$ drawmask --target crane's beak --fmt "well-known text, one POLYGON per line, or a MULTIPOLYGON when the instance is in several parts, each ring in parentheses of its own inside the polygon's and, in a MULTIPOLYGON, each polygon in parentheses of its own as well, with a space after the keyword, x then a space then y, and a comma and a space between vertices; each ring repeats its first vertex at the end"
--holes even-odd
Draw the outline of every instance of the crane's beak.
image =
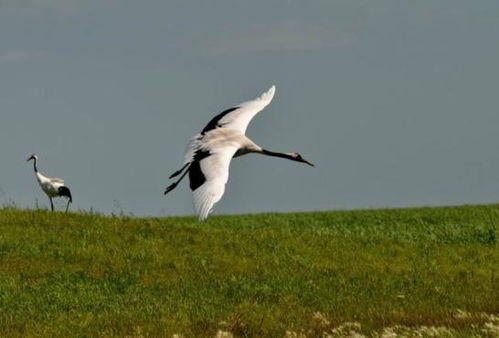
POLYGON ((306 160, 302 157, 300 156, 298 160, 300 162, 308 164, 310 166, 314 167, 314 164, 306 160))
POLYGON ((27 159, 28 162, 33 159, 35 158, 32 156, 27 159))
POLYGON ((315 167, 315 165, 310 162, 306 160, 304 160, 304 164, 305 163, 313 167, 315 167))

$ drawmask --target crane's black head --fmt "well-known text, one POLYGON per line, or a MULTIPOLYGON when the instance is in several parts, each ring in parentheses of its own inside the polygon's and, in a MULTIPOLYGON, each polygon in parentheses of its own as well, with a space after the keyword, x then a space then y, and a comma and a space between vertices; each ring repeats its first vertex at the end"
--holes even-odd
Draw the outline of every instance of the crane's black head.
POLYGON ((70 191, 68 187, 64 186, 62 186, 58 188, 59 196, 63 196, 68 198, 70 203, 72 203, 72 196, 70 191))
POLYGON ((28 161, 33 160, 37 160, 38 158, 36 154, 32 154, 27 160, 28 161))
POLYGON ((305 163, 313 167, 314 167, 314 164, 306 160, 297 152, 294 152, 290 154, 293 160, 299 162, 305 163))

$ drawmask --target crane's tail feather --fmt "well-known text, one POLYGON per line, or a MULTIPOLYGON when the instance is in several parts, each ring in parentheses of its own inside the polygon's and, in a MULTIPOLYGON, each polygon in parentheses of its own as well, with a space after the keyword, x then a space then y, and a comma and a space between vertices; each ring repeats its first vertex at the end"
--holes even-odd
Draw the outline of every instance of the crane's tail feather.
POLYGON ((165 195, 174 189, 175 189, 178 184, 178 182, 175 182, 173 183, 167 187, 165 188, 164 195, 165 195))
POLYGON ((62 186, 58 188, 59 196, 63 196, 68 198, 69 199, 69 203, 72 203, 72 197, 71 192, 68 187, 64 186, 62 186))

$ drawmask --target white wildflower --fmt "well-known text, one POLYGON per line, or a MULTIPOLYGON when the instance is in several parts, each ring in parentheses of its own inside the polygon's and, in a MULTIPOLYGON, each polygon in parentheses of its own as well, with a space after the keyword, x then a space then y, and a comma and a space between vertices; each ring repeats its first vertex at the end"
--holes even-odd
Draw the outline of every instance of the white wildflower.
POLYGON ((365 338, 366 336, 360 333, 361 329, 361 324, 357 322, 346 322, 337 327, 332 329, 330 333, 326 333, 325 332, 324 337, 331 338, 338 337, 361 338, 365 338))
POLYGON ((400 325, 394 325, 396 326, 388 327, 384 328, 380 335, 380 338, 396 338, 402 336, 407 336, 407 334, 410 330, 408 327, 400 325))
POLYGON ((327 326, 330 325, 330 321, 327 319, 325 315, 320 312, 315 312, 312 317, 312 319, 316 321, 319 325, 323 326, 327 326))
POLYGON ((218 331, 215 337, 216 338, 233 338, 233 334, 231 332, 219 330, 218 331))
POLYGON ((481 318, 487 319, 489 321, 494 323, 495 322, 499 322, 499 315, 491 314, 481 313, 481 318))
POLYGON ((293 331, 287 330, 285 334, 285 337, 288 338, 306 338, 306 335, 304 333, 300 333, 293 331))
POLYGON ((493 337, 499 337, 499 321, 494 321, 496 322, 489 322, 485 323, 483 328, 481 331, 487 335, 493 337))
POLYGON ((443 326, 438 327, 430 326, 431 327, 424 326, 420 326, 422 327, 419 327, 414 330, 414 334, 419 337, 419 336, 424 337, 452 337, 454 332, 450 329, 446 327, 441 327, 443 326))

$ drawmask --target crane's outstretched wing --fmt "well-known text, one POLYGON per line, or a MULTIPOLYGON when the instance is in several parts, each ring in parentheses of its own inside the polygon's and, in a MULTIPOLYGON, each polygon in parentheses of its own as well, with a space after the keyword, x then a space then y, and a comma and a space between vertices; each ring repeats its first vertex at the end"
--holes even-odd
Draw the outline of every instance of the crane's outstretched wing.
POLYGON ((218 128, 227 128, 239 130, 240 132, 244 134, 251 119, 271 102, 275 92, 275 86, 272 86, 268 91, 251 101, 244 102, 221 113, 212 119, 199 134, 195 135, 189 142, 186 148, 184 158, 184 165, 193 162, 196 152, 202 148, 203 144, 202 140, 205 134, 211 130, 218 128))
POLYGON ((201 221, 207 218, 213 207, 223 196, 226 184, 228 180, 230 162, 237 149, 234 147, 217 148, 213 154, 207 151, 198 151, 194 157, 194 159, 189 168, 189 173, 190 187, 193 192, 193 205, 196 213, 201 221))
POLYGON ((253 100, 241 103, 234 107, 228 109, 217 115, 209 122, 201 132, 201 134, 204 134, 210 130, 218 128, 227 128, 236 129, 240 131, 244 134, 251 119, 271 102, 275 92, 275 86, 272 86, 269 90, 253 100))

